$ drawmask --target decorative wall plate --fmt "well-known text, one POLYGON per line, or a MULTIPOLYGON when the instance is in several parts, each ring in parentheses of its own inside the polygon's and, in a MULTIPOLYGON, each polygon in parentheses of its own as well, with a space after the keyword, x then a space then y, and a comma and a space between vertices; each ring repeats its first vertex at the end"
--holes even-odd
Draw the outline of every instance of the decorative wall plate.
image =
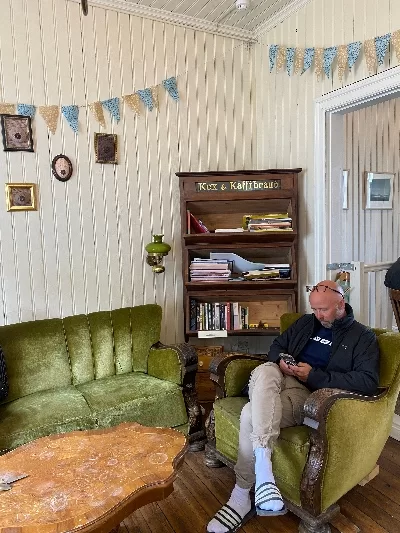
POLYGON ((52 164, 52 171, 55 178, 60 181, 65 182, 69 180, 72 174, 73 170, 72 164, 70 160, 67 156, 60 154, 53 158, 52 164))

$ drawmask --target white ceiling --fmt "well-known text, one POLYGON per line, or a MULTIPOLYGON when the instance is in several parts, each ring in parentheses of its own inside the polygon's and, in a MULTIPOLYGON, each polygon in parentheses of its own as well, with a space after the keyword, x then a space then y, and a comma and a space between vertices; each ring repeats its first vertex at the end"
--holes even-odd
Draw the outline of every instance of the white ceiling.
MULTIPOLYGON (((261 34, 275 26, 311 0, 248 0, 248 9, 237 10, 235 0, 101 0, 89 0, 89 6, 99 6, 135 14, 147 18, 151 18, 210 32, 224 35, 228 35, 245 40, 254 40, 261 34)), ((81 0, 69 0, 77 3, 81 0)))

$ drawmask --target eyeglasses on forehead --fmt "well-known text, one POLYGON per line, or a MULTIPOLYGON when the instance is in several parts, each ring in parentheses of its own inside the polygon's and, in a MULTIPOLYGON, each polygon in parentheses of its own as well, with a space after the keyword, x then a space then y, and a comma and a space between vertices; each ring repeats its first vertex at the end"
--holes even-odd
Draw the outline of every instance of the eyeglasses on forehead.
POLYGON ((339 294, 343 297, 350 290, 350 286, 343 289, 343 294, 338 290, 334 289, 329 286, 325 285, 317 285, 311 286, 307 285, 306 287, 306 291, 311 293, 315 291, 320 292, 324 292, 328 289, 339 294))

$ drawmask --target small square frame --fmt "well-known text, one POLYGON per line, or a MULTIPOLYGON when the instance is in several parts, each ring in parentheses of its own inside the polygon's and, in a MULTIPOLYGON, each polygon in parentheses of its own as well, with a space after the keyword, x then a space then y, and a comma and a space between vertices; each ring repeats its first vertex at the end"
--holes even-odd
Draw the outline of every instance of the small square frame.
POLYGON ((36 184, 32 183, 6 183, 5 186, 6 197, 7 211, 30 211, 37 210, 36 193, 36 184), (18 193, 20 193, 20 197, 17 197, 18 193))
POLYGON ((393 204, 394 174, 392 173, 365 172, 365 209, 393 209, 393 204))
POLYGON ((116 134, 100 133, 95 133, 95 139, 94 137, 96 159, 96 163, 113 164, 118 164, 118 142, 116 134))
POLYGON ((33 143, 31 122, 31 118, 27 116, 1 114, 1 124, 3 145, 4 151, 25 151, 34 152, 33 143))

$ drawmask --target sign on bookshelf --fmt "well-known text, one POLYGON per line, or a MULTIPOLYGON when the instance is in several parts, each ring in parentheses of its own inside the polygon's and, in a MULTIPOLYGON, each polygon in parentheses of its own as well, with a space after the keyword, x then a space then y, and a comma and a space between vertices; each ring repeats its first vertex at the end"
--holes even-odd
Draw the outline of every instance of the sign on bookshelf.
POLYGON ((203 182, 196 182, 196 192, 244 192, 255 192, 272 189, 278 190, 281 189, 281 180, 248 180, 244 181, 237 180, 235 181, 203 182))

